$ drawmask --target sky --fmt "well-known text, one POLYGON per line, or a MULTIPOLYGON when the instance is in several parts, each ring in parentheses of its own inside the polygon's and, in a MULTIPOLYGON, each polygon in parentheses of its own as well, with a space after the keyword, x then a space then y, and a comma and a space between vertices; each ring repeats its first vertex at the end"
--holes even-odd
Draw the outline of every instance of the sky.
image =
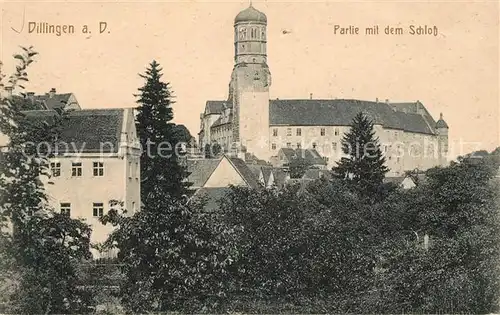
MULTIPOLYGON (((268 63, 272 76, 270 98, 291 99, 313 98, 324 99, 337 98, 410 102, 418 100, 424 104, 437 121, 441 112, 450 127, 450 149, 462 154, 479 149, 491 150, 500 145, 499 86, 499 13, 497 1, 459 1, 447 2, 425 1, 253 1, 253 6, 268 16, 268 63), (410 25, 437 27, 437 35, 409 35, 410 25), (339 34, 334 25, 359 27, 359 35, 339 34), (385 35, 385 26, 403 28, 403 35, 385 35), (365 27, 379 26, 380 35, 365 35, 365 27)), ((32 46, 40 54, 30 69, 27 90, 42 94, 55 87, 59 93, 73 92, 83 108, 136 107, 134 94, 144 81, 139 76, 153 59, 163 66, 163 79, 169 82, 175 96, 174 121, 186 125, 194 136, 199 132, 199 117, 207 100, 226 100, 234 58, 233 27, 234 17, 249 5, 247 1, 41 1, 36 2, 1 1, 0 40, 0 59, 4 64, 4 72, 10 73, 14 68, 13 54, 19 52, 19 46, 32 46), (29 22, 74 25, 75 33, 62 35, 29 33, 29 22), (99 22, 107 22, 107 29, 99 35, 99 22), (86 24, 92 33, 81 33, 86 24)))

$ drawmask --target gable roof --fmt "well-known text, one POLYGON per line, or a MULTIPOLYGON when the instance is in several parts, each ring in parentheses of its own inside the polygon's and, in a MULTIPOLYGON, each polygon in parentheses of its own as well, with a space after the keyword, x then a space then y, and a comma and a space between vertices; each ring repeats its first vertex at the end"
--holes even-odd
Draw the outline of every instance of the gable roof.
POLYGON ((405 130, 405 131, 428 134, 435 134, 435 122, 425 109, 419 102, 411 103, 401 103, 392 106, 386 103, 348 99, 324 100, 298 99, 292 99, 290 100, 270 100, 270 125, 334 126, 349 126, 357 113, 362 112, 370 118, 374 124, 379 124, 387 128, 405 130), (423 115, 418 113, 419 108, 423 111, 423 115))
POLYGON ((39 101, 45 102, 47 108, 52 110, 55 109, 60 108, 64 108, 67 104, 72 94, 73 93, 65 93, 61 94, 55 94, 51 97, 50 98, 50 94, 40 95, 35 95, 34 98, 39 101))
POLYGON ((206 102, 205 110, 204 114, 206 115, 215 114, 221 114, 225 104, 228 102, 224 101, 218 101, 210 100, 206 102))
POLYGON ((262 167, 262 172, 265 184, 267 185, 269 181, 269 179, 272 173, 272 168, 268 167, 262 167))
POLYGON ((190 173, 187 179, 187 181, 193 184, 192 187, 193 188, 203 187, 222 159, 218 158, 216 159, 205 159, 187 160, 187 171, 190 173))
POLYGON ((276 187, 281 188, 285 185, 286 181, 287 181, 288 175, 286 172, 281 169, 277 168, 273 168, 272 170, 274 181, 274 185, 275 183, 276 187))
MULTIPOLYGON (((120 144, 122 127, 123 123, 124 109, 88 109, 84 110, 76 110, 67 113, 67 119, 62 120, 61 125, 61 133, 58 141, 65 144, 57 147, 59 153, 87 153, 96 152, 109 153, 118 152, 120 144)), ((43 122, 48 122, 58 115, 56 111, 52 110, 38 110, 34 111, 25 111, 26 119, 31 123, 38 125, 43 122)))
POLYGON ((313 165, 327 165, 326 161, 322 158, 320 154, 314 149, 301 149, 285 148, 281 148, 279 152, 281 152, 288 160, 289 161, 293 160, 295 158, 302 158, 304 159, 308 162, 313 165))
POLYGON ((230 157, 224 156, 228 159, 238 172, 249 187, 253 188, 257 188, 259 187, 258 178, 256 178, 254 174, 250 168, 248 167, 244 161, 238 158, 234 157, 230 157))

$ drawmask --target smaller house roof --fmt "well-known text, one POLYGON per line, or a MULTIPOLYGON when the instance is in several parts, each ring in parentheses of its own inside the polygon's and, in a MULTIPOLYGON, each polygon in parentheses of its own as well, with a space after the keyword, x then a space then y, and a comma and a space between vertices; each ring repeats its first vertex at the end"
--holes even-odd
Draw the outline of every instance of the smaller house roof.
POLYGON ((281 148, 280 150, 286 157, 289 161, 296 158, 302 158, 306 160, 308 162, 313 165, 326 165, 327 163, 315 149, 301 149, 285 148, 281 148))
POLYGON ((64 108, 67 104, 72 94, 73 93, 69 93, 55 94, 51 97, 48 93, 44 95, 35 95, 34 98, 45 103, 48 109, 51 109, 64 108))
POLYGON ((219 158, 215 159, 205 159, 187 160, 187 171, 190 173, 187 179, 187 181, 193 184, 192 187, 193 188, 203 187, 209 178, 220 162, 219 158))
POLYGON ((205 115, 216 114, 221 114, 224 107, 225 101, 220 101, 210 100, 206 102, 205 111, 205 115))
POLYGON ((258 178, 256 178, 253 172, 244 161, 238 158, 234 157, 227 157, 228 159, 242 177, 249 187, 253 188, 257 188, 259 187, 258 178))

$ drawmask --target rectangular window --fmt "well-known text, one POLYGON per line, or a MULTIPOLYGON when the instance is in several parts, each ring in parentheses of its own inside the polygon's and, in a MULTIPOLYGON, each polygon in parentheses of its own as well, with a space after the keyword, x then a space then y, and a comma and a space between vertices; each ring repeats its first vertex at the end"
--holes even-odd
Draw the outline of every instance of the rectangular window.
POLYGON ((65 215, 70 216, 71 208, 71 204, 69 203, 60 203, 60 213, 65 215))
POLYGON ((301 142, 297 143, 297 148, 300 149, 301 147, 301 143, 299 143, 301 142))
POLYGON ((104 167, 102 162, 93 162, 93 176, 103 176, 104 174, 104 167))
POLYGON ((271 148, 272 146, 272 150, 276 150, 276 144, 274 143, 272 143, 271 148))
POLYGON ((291 143, 290 142, 286 144, 287 148, 291 148, 291 143))
POLYGON ((325 162, 328 163, 329 159, 328 157, 322 157, 325 162))
POLYGON ((335 136, 338 136, 339 134, 339 129, 337 128, 335 128, 334 132, 335 136))
POLYGON ((103 215, 103 203, 93 203, 93 216, 96 217, 102 217, 103 215))
POLYGON ((301 128, 297 128, 296 133, 297 136, 301 136, 301 128))
POLYGON ((129 174, 129 178, 132 178, 132 162, 129 162, 129 166, 128 164, 129 170, 128 169, 129 174))
POLYGON ((292 134, 292 129, 291 128, 287 128, 287 136, 291 136, 292 134))
POLYGON ((82 176, 82 163, 80 162, 73 162, 72 165, 72 176, 74 177, 78 177, 82 176))
POLYGON ((325 136, 326 131, 325 128, 321 128, 320 130, 320 134, 321 136, 325 136))
POLYGON ((135 164, 135 178, 138 179, 139 175, 138 177, 139 173, 139 164, 137 161, 135 164))
POLYGON ((51 168, 52 176, 55 177, 59 177, 61 174, 61 164, 58 162, 54 162, 50 164, 51 168))
POLYGON ((278 136, 278 130, 279 129, 275 128, 273 130, 273 135, 274 137, 278 136))
POLYGON ((337 150, 337 142, 333 142, 332 145, 332 150, 335 151, 337 150))

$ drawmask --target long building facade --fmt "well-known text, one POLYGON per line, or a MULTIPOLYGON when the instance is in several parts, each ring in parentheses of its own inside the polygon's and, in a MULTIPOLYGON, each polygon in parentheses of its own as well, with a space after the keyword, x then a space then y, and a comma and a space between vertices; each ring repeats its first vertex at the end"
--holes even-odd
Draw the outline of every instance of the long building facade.
POLYGON ((227 152, 244 156, 245 152, 267 162, 275 159, 281 148, 306 149, 313 149, 320 153, 329 167, 333 167, 343 154, 341 148, 341 141, 356 114, 362 112, 372 120, 389 168, 391 176, 401 174, 405 171, 417 169, 423 170, 447 163, 448 143, 448 126, 442 116, 436 122, 420 101, 400 103, 392 103, 388 101, 371 101, 348 99, 313 99, 312 95, 307 99, 270 99, 271 73, 267 63, 267 16, 250 5, 247 9, 240 12, 234 20, 234 42, 235 56, 227 100, 209 100, 200 116, 199 144, 201 148, 217 143, 227 152))

